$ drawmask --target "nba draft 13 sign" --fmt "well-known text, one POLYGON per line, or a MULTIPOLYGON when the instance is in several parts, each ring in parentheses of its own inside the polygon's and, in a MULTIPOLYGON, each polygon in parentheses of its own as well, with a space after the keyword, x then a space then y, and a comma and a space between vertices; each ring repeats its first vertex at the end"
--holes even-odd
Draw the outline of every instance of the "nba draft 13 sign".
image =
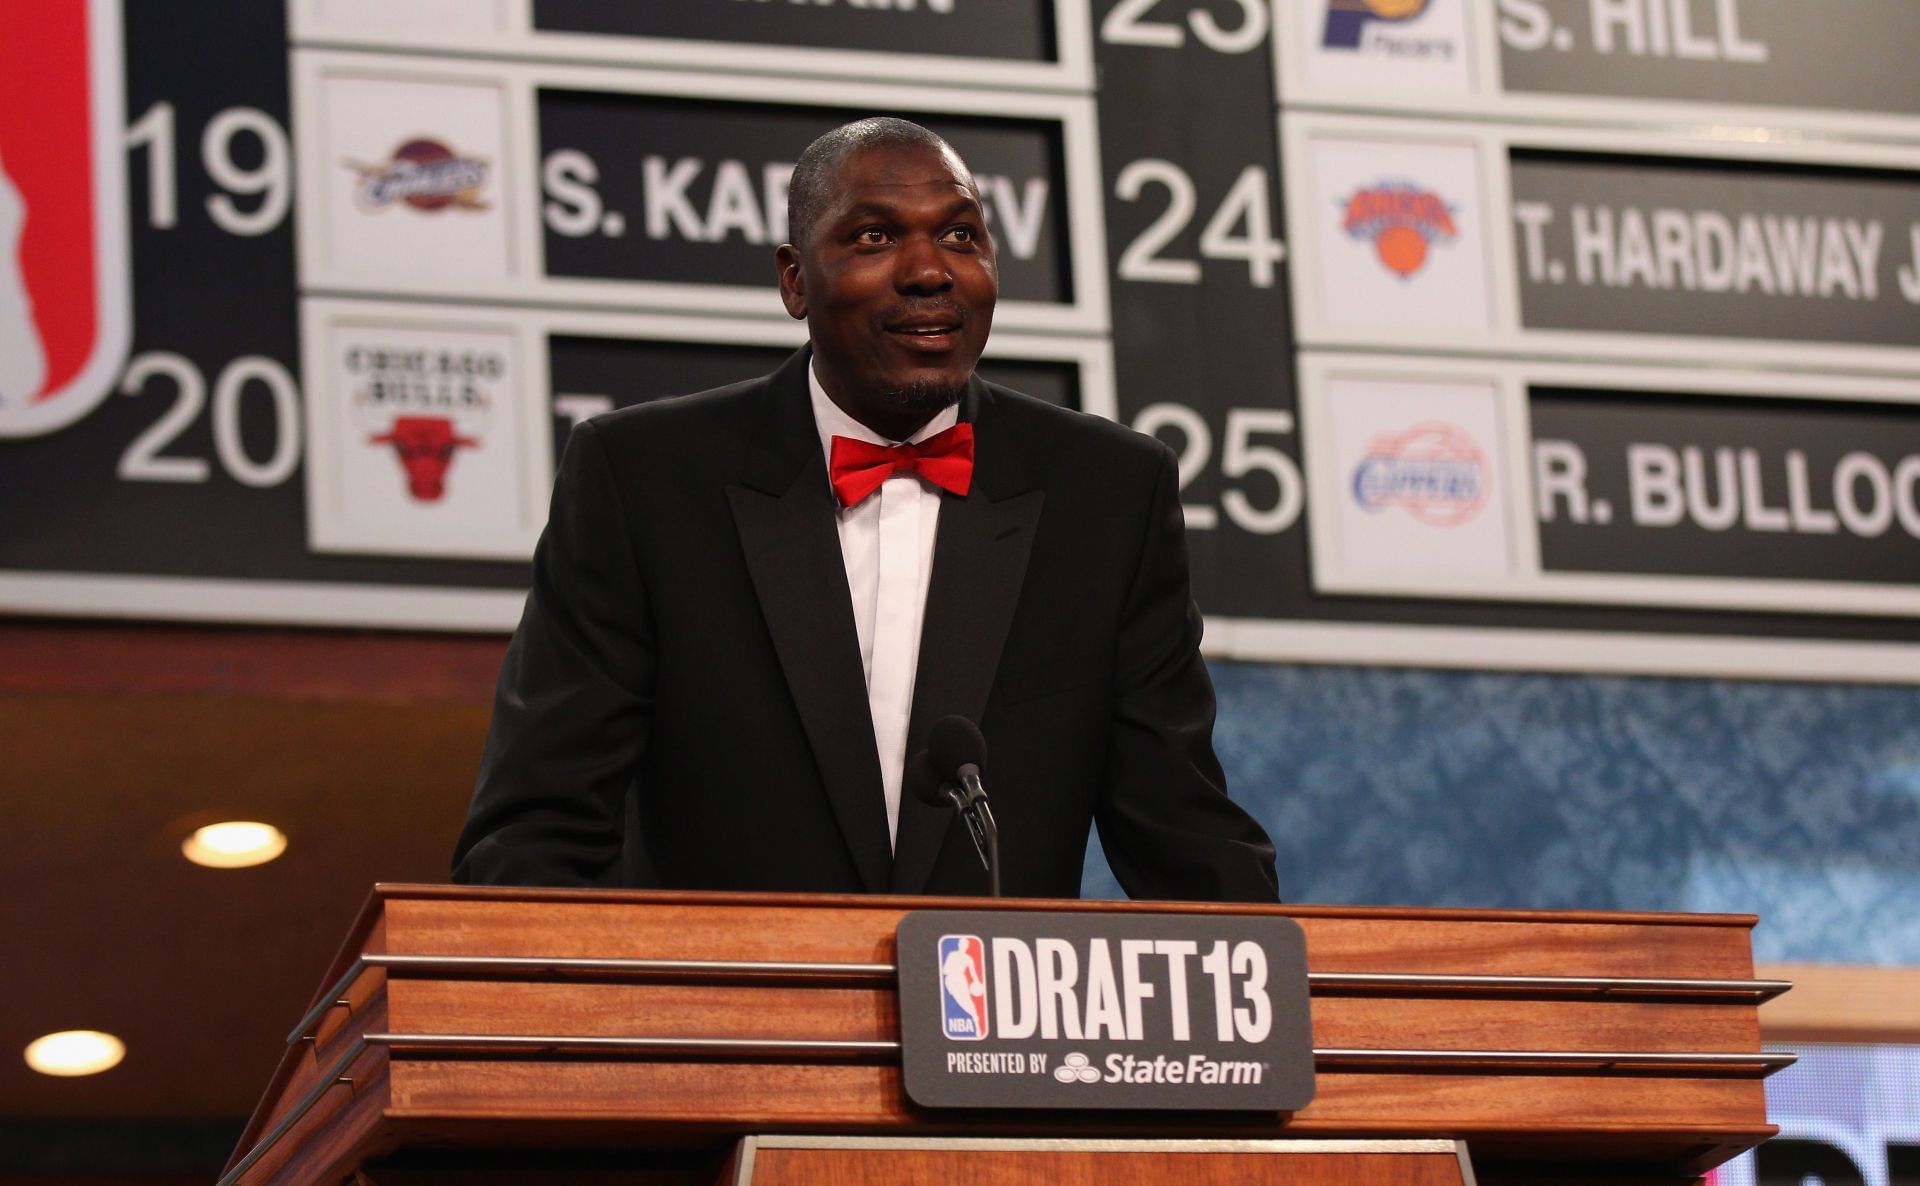
POLYGON ((901 919, 897 942, 904 1084, 910 1099, 922 1106, 1297 1111, 1313 1099, 1314 1087, 1304 933, 1292 919, 1268 916, 972 911, 915 911, 901 919))

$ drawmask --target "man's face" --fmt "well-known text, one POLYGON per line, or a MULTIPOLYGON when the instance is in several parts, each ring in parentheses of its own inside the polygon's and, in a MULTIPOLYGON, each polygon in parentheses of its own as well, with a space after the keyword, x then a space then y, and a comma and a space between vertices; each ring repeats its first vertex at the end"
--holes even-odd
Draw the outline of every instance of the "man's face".
POLYGON ((893 439, 904 439, 940 409, 958 400, 988 338, 997 291, 997 263, 976 191, 959 161, 931 147, 879 147, 852 152, 840 163, 832 200, 811 229, 803 250, 783 245, 777 257, 782 298, 790 315, 807 320, 822 384, 850 415, 893 439))

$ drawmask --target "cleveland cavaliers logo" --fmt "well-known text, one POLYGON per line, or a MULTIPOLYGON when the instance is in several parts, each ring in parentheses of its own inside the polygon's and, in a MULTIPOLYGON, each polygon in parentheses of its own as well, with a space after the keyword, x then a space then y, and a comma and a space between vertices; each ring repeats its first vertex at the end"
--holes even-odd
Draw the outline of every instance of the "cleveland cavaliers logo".
POLYGON ((362 207, 377 211, 400 203, 426 214, 452 208, 479 211, 488 208, 480 195, 489 174, 486 160, 461 156, 440 141, 419 136, 397 147, 388 161, 382 164, 346 163, 361 176, 356 198, 362 207))
POLYGON ((128 351, 131 317, 123 147, 122 50, 118 0, 11 5, 0 40, 0 438, 45 435, 87 416, 110 392, 128 351))

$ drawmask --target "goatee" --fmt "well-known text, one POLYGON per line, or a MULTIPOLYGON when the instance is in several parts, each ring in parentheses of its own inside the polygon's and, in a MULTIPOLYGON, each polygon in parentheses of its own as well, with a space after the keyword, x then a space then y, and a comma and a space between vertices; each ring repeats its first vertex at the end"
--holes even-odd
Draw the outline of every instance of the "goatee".
POLYGON ((921 381, 883 392, 883 400, 888 408, 907 413, 930 415, 937 413, 960 402, 967 389, 966 380, 955 382, 921 381))

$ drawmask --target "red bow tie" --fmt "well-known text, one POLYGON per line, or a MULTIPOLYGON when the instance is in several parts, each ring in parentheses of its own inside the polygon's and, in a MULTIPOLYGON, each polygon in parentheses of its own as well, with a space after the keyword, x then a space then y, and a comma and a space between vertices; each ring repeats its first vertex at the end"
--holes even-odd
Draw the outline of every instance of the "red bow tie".
POLYGON ((896 472, 913 473, 954 494, 965 496, 969 490, 974 464, 974 435, 971 423, 959 423, 919 443, 888 446, 841 436, 831 437, 830 480, 842 507, 853 507, 869 496, 896 472))

